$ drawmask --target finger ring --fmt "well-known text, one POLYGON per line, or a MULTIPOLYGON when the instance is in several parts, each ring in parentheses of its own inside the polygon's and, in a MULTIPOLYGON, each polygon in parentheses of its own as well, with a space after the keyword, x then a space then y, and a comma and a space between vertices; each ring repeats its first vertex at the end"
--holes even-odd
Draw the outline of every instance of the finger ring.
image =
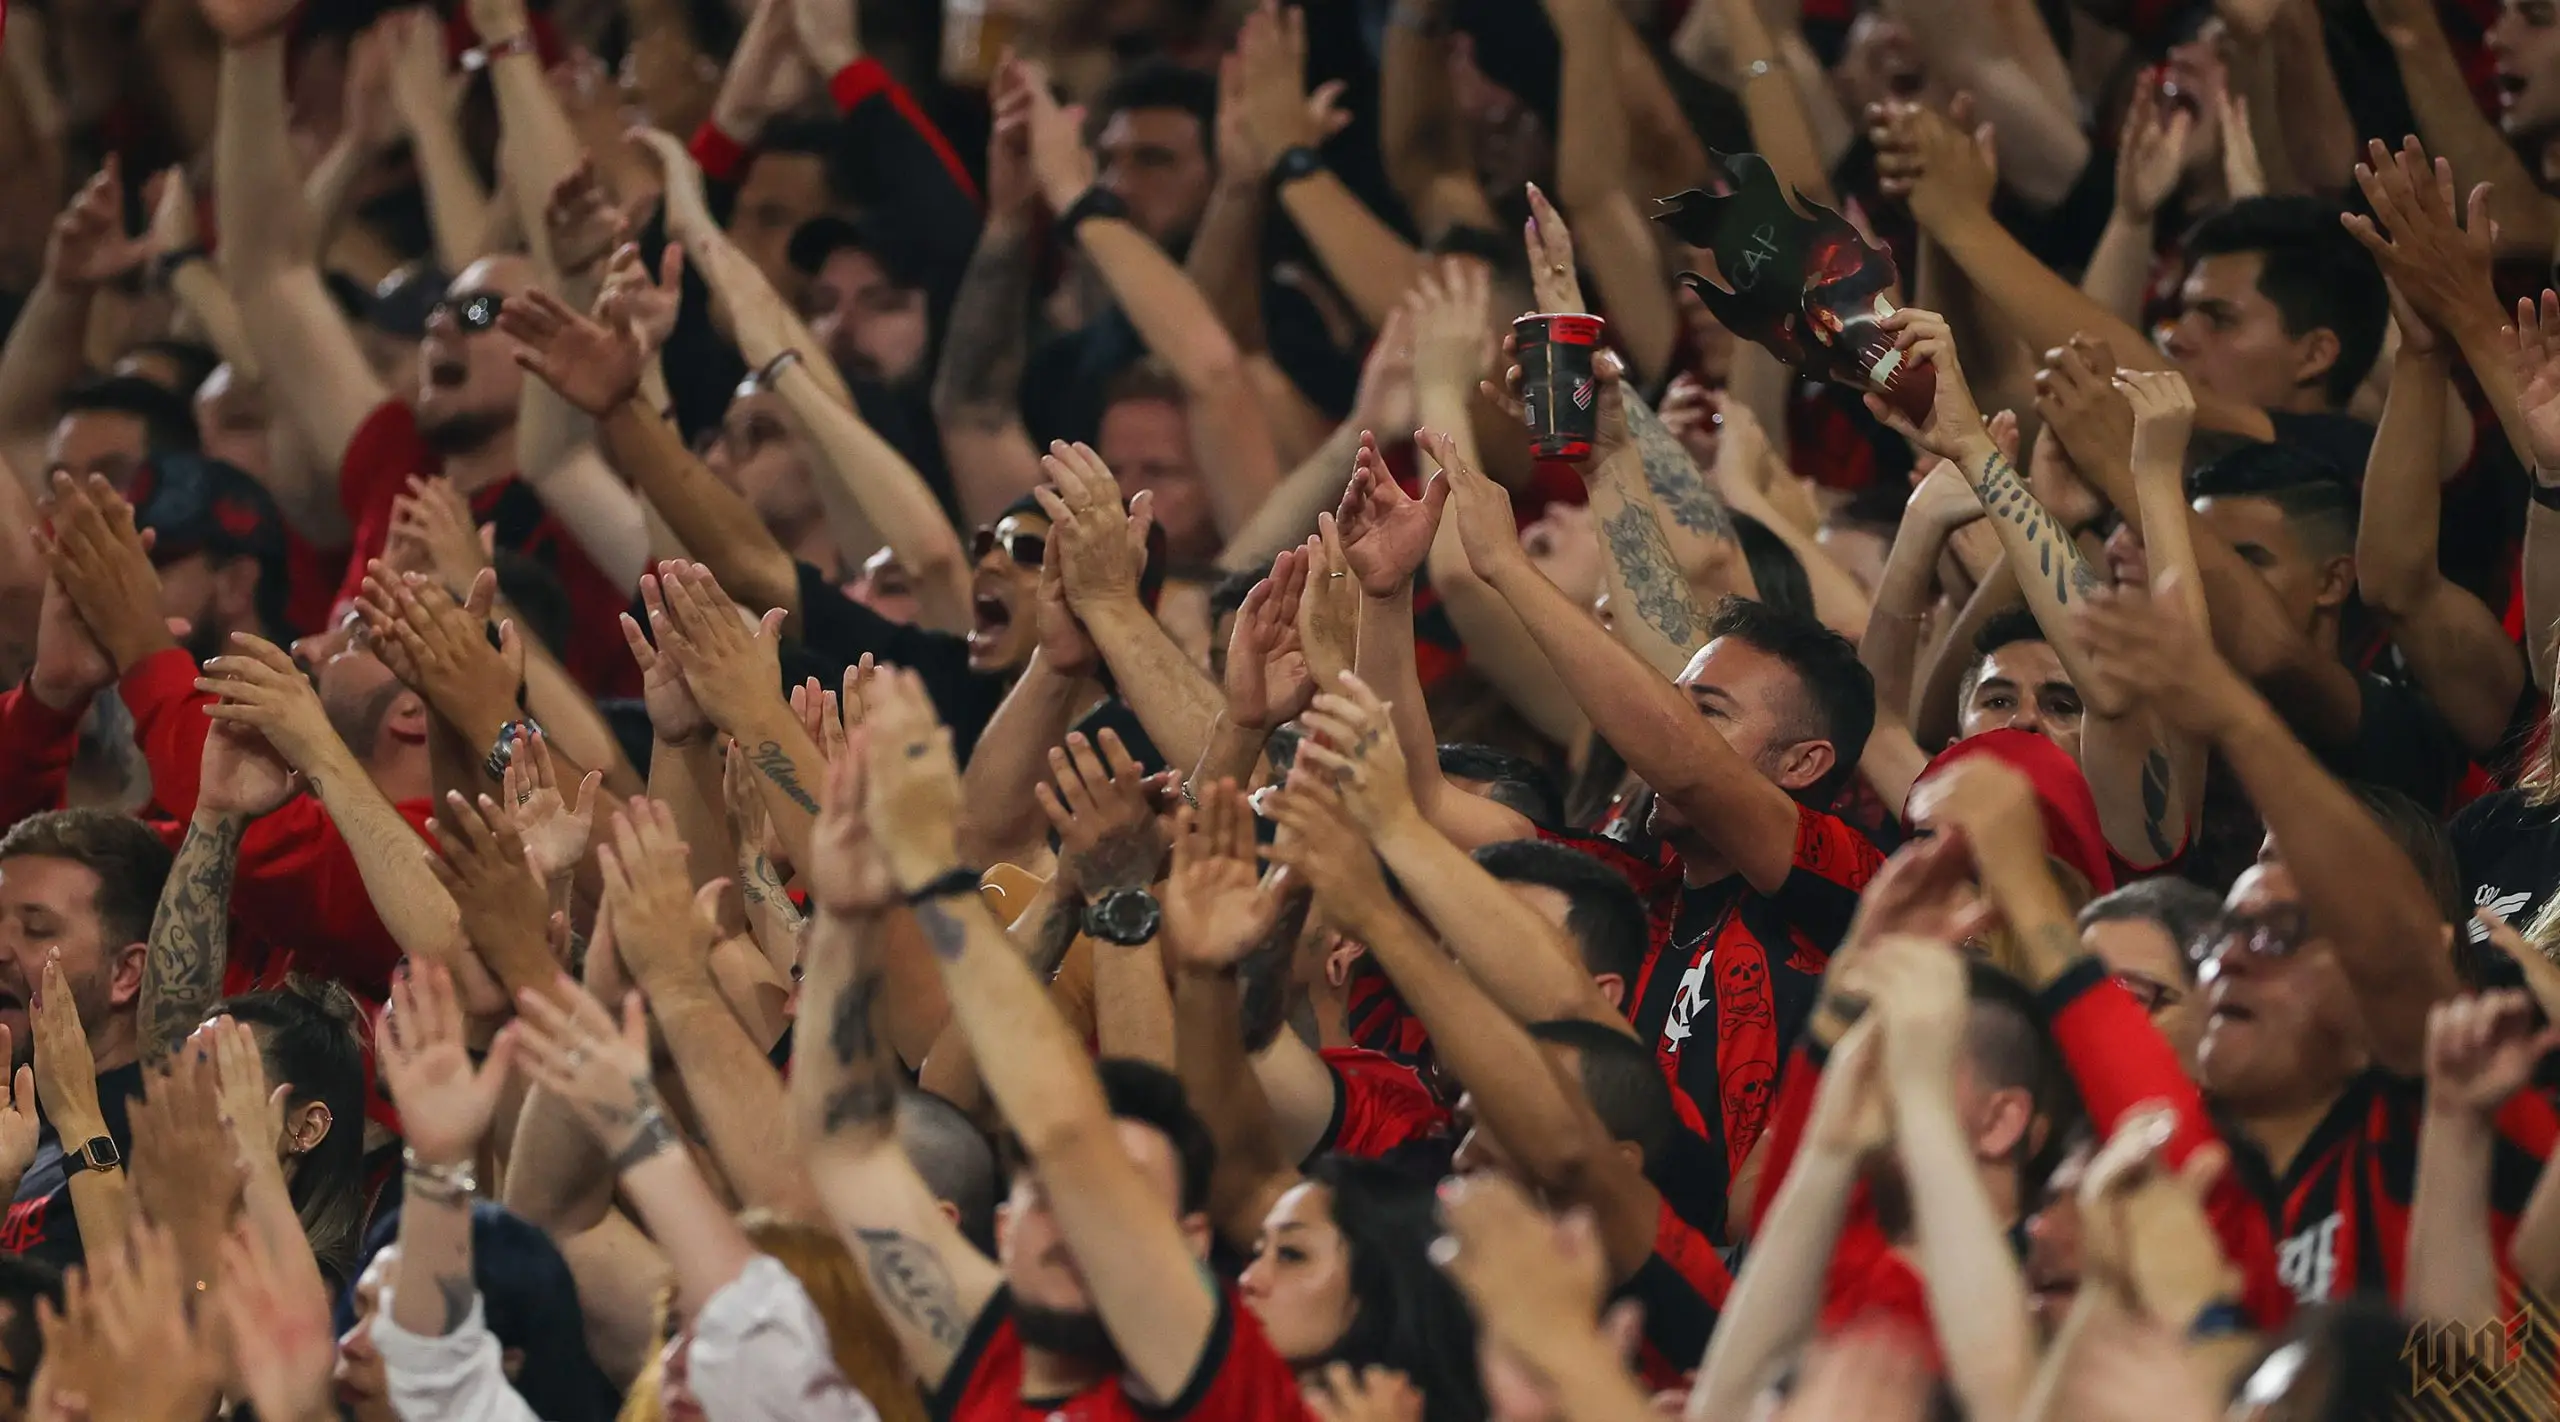
POLYGON ((580 1070, 587 1058, 587 1053, 584 1047, 571 1047, 564 1054, 563 1060, 566 1067, 572 1071, 580 1070))
POLYGON ((1346 573, 1339 571, 1334 571, 1327 574, 1328 579, 1337 579, 1346 576, 1346 573))
POLYGON ((1551 274, 1559 276, 1564 275, 1568 269, 1565 263, 1551 263, 1549 269, 1551 274))

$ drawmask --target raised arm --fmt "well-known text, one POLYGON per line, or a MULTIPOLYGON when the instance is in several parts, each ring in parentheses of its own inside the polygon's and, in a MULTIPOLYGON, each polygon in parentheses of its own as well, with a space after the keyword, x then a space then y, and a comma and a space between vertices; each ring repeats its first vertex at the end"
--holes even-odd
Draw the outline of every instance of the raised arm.
POLYGON ((54 222, 46 245, 44 271, 12 326, 5 346, 0 346, 0 451, 32 493, 41 494, 46 437, 56 418, 61 397, 84 373, 83 353, 97 286, 136 269, 148 254, 147 244, 123 232, 123 192, 118 161, 112 154, 54 222))
POLYGON ((1631 1033, 1626 1017, 1603 995, 1584 964, 1577 943, 1427 822, 1416 809, 1387 704, 1357 676, 1346 676, 1338 692, 1321 693, 1304 719, 1317 736, 1302 743, 1298 755, 1332 771, 1345 808, 1359 822, 1405 893, 1480 987, 1512 1018, 1525 1023, 1575 1018, 1631 1033))
POLYGON ((245 332, 269 389, 295 392, 281 407, 314 454, 334 470, 358 429, 388 397, 313 265, 309 218, 292 164, 287 122, 282 24, 293 7, 262 0, 243 27, 225 28, 214 186, 225 273, 240 307, 245 332))
POLYGON ((1494 228, 1494 215, 1476 173, 1466 124, 1459 111, 1450 79, 1450 24, 1448 0, 1411 0, 1391 8, 1380 60, 1378 127, 1382 161, 1389 183, 1426 237, 1457 224, 1494 228))
MULTIPOLYGON (((1684 813, 1713 847, 1762 892, 1775 892, 1792 870, 1798 807, 1788 792, 1735 752, 1685 693, 1616 640, 1591 637, 1588 616, 1536 569, 1518 543, 1508 499, 1499 487, 1457 458, 1445 436, 1426 431, 1424 445, 1452 487, 1453 510, 1471 562, 1514 609, 1590 717, 1594 730, 1625 756, 1632 771, 1684 813)), ((1805 766, 1817 779, 1828 767, 1805 766)))
MULTIPOLYGON (((2508 990, 2446 1000, 2432 1008, 2425 1027, 2427 1091, 2410 1216, 2404 1293, 2413 1317, 2478 1326, 2498 1318, 2505 1293, 2502 1277, 2508 1266, 2493 1235, 2492 1189, 2502 1147, 2496 1118, 2511 1096, 2527 1086, 2534 1064, 2557 1040, 2550 1027, 2536 1028, 2532 998, 2522 991, 2508 990)), ((2549 1260, 2529 1257, 2528 1227, 2544 1203, 2540 1182, 2513 1239, 2519 1283, 2538 1290, 2549 1282, 2549 1260)))
POLYGON ((1388 894, 1366 835, 1332 795, 1310 778, 1294 778, 1276 807, 1283 829, 1274 855, 1313 885, 1321 910, 1368 946, 1412 1012, 1424 1023, 1442 1064, 1465 1084, 1475 1103, 1479 1128, 1489 1130, 1528 1179, 1595 1213, 1613 1282, 1626 1280, 1652 1256, 1662 1198, 1633 1159, 1622 1153, 1584 1095, 1525 1026, 1508 1016, 1388 894))
POLYGON ((2158 604, 2186 594, 2174 577, 2153 595, 2134 588, 2100 592, 2083 610, 2079 621, 2099 678, 2090 687, 2093 705, 2125 705, 2142 698, 2168 723, 2218 750, 2264 818, 2314 931, 2331 941, 2364 1014, 2376 1061, 2395 1071, 2413 1072, 2422 1060, 2426 1010, 2458 989, 2442 916, 2411 861, 2371 812, 2322 767, 2264 700, 2223 661, 2197 629, 2158 604))
POLYGON ((1083 1049, 986 909, 971 873, 955 874, 958 780, 947 729, 939 726, 920 681, 908 672, 886 675, 868 721, 866 816, 899 891, 918 901, 917 914, 945 979, 955 1017, 972 1043, 984 1083, 1026 1152, 1107 1330, 1144 1395, 1169 1400, 1184 1394, 1203 1362, 1223 1305, 1165 1200, 1145 1179, 1122 1145, 1099 1081, 1083 1049))
POLYGON ((701 464, 672 425, 638 396, 647 357, 627 322, 602 324, 537 290, 507 304, 500 316, 501 328, 523 346, 518 361, 595 420, 601 448, 669 524, 685 548, 707 565, 725 588, 757 605, 784 608, 796 622, 800 608, 798 566, 744 499, 701 464))
POLYGON ((916 583, 920 608, 919 625, 950 631, 965 630, 969 623, 970 566, 958 535, 921 473, 853 409, 834 400, 810 370, 808 358, 787 360, 775 378, 775 387, 815 441, 836 491, 885 542, 916 583))
POLYGON ((2521 435, 2516 451, 2528 466, 2531 482, 2523 556, 2525 640, 2536 687, 2553 685, 2553 628, 2560 625, 2560 295, 2546 288, 2539 301, 2519 300, 2505 358, 2511 382, 2518 391, 2515 423, 2521 435))
POLYGON ((2500 200, 2495 211, 2501 248, 2518 256, 2548 257, 2560 232, 2560 205, 2544 192, 2510 141, 2482 112, 2433 6, 2418 0, 2379 0, 2371 6, 2376 23, 2392 48, 2419 132, 2429 149, 2449 157, 2466 180, 2493 183, 2500 200))
POLYGON ((990 96, 994 111, 987 164, 987 215, 951 308, 930 399, 964 517, 986 521, 1041 481, 1038 457, 1020 417, 1021 384, 1027 360, 1033 285, 1032 218, 1040 193, 1030 165, 1031 84, 1019 64, 1009 62, 998 74, 990 96))
POLYGON ((817 915, 806 946, 800 1012, 808 1030, 796 1031, 788 1098, 822 1207, 863 1271, 918 1380, 929 1390, 938 1388, 1001 1280, 997 1267, 972 1247, 944 1211, 897 1141, 897 1111, 904 1075, 883 1021, 887 986, 878 937, 901 897, 864 816, 865 758, 856 745, 831 768, 809 883, 817 915))
MULTIPOLYGON (((1279 205, 1305 238, 1325 271, 1371 330, 1381 326, 1425 261, 1335 173, 1320 165, 1282 182, 1276 194, 1279 205)), ((1315 149, 1328 136, 1327 123, 1311 110, 1304 79, 1307 46, 1303 13, 1295 7, 1281 9, 1274 0, 1262 0, 1245 18, 1237 43, 1249 129, 1256 147, 1277 159, 1294 148, 1315 149)))
POLYGON ((290 766, 261 736, 238 726, 221 723, 208 735, 196 808, 154 913, 140 990, 139 1057, 146 1064, 156 1063, 206 1020, 220 997, 227 960, 231 889, 237 871, 242 839, 252 819, 275 810, 299 790, 290 766))
MULTIPOLYGON (((1148 347, 1174 371, 1189 395, 1189 425, 1219 531, 1229 534, 1241 528, 1281 479, 1277 453, 1239 348, 1197 286, 1170 256, 1126 218, 1095 214, 1076 225, 1071 234, 1148 347)), ((1093 185, 1096 165, 1077 128, 1078 115, 1062 110, 1043 88, 1034 85, 1030 101, 1030 160, 1052 212, 1066 213, 1093 185)))
POLYGON ((393 10, 375 23, 389 50, 389 95, 406 133, 425 199, 437 266, 457 273, 483 254, 490 225, 491 201, 465 146, 458 126, 453 81, 446 64, 444 28, 435 14, 424 9, 393 10))
MULTIPOLYGON (((1623 22, 1607 0, 1544 0, 1563 52, 1555 171, 1559 197, 1576 218, 1582 252, 1591 266, 1612 319, 1612 337, 1649 388, 1664 377, 1679 337, 1679 315, 1651 228, 1630 193, 1628 100, 1620 93, 1620 28, 1623 22)), ((1533 226, 1546 227, 1555 217, 1532 184, 1533 226)))

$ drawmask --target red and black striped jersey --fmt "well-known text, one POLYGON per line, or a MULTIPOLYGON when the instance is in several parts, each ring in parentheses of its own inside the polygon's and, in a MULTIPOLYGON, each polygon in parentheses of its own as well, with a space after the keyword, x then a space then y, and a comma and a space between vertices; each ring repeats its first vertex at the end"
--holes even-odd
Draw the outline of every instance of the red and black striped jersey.
MULTIPOLYGON (((2242 1174, 2270 1184, 2264 1199, 2276 1244, 2277 1278, 2304 1304, 2367 1293, 2401 1298, 2425 1093, 2424 1078, 2403 1076, 2375 1066, 2351 1080, 2280 1176, 2248 1142, 2234 1140, 2233 1149, 2252 1157, 2242 1174)), ((2560 1118, 2540 1092, 2529 1088, 2512 1096, 2498 1112, 2490 1184, 2492 1233, 2500 1259, 2560 1129, 2560 1118)))
POLYGON ((1321 1142, 1312 1154, 1334 1153, 1375 1160, 1415 1142, 1448 1136, 1452 1113, 1435 1095, 1417 1067, 1384 1054, 1358 1047, 1321 1049, 1320 1055, 1334 1084, 1334 1110, 1321 1142))

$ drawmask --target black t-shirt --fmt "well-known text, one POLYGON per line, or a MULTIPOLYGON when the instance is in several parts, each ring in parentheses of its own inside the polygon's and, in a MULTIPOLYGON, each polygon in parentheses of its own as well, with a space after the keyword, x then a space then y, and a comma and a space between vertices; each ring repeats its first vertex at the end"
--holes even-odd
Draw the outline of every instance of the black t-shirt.
MULTIPOLYGON (((42 1121, 36 1153, 21 1179, 0 1233, 0 1251, 25 1255, 62 1268, 83 1262, 84 1250, 70 1194, 70 1180, 75 1169, 51 1120, 42 1121)), ((100 1115, 120 1155, 129 1156, 132 1137, 126 1108, 129 1100, 142 1094, 143 1078, 138 1062, 109 1070, 97 1076, 100 1115)))
POLYGON ((2337 477, 2352 487, 2361 487, 2376 428, 2351 416, 2322 412, 2305 413, 2266 411, 2274 427, 2274 442, 2311 456, 2332 467, 2337 477))
MULTIPOLYGON (((2476 908, 2488 908, 2522 932, 2560 886, 2560 804, 2536 804, 2522 790, 2503 790, 2484 796, 2461 809, 2447 828, 2469 903, 2476 908)), ((2470 943, 2485 943, 2486 931, 2476 922, 2468 926, 2470 943)))
POLYGON ((2346 779, 2396 789, 2433 813, 2442 813, 2469 760, 2435 706, 2411 682, 2366 669, 2358 673, 2362 707, 2354 745, 2321 756, 2330 769, 2346 779))

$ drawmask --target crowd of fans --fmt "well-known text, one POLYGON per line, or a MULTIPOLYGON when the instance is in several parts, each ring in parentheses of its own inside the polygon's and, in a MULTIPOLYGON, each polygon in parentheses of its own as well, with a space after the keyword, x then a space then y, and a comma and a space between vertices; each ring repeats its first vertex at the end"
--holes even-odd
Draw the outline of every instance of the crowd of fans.
POLYGON ((2560 748, 2551 735, 2560 526, 2560 12, 2538 0, 988 0, 464 0, 19 0, 0 20, 0 910, 0 1420, 1129 1422, 2204 1421, 2233 1409, 2341 1421, 2423 1404, 2551 1416, 2560 1387, 2560 748), (1587 456, 1536 458, 1513 317, 1598 315, 1587 456), (1878 333, 1795 291, 1859 266, 1744 190, 1757 164, 1894 263, 1878 333), (1705 212, 1744 213, 1741 247, 1688 247, 1705 212), (1885 358, 1889 385, 1819 380, 1885 358))

